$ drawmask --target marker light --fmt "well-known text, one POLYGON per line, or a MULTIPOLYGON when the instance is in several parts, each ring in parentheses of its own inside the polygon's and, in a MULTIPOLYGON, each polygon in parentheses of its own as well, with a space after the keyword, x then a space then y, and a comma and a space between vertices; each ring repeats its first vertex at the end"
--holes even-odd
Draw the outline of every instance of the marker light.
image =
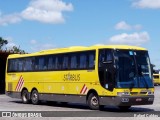
POLYGON ((117 92, 117 95, 120 96, 129 96, 130 94, 130 92, 117 92))

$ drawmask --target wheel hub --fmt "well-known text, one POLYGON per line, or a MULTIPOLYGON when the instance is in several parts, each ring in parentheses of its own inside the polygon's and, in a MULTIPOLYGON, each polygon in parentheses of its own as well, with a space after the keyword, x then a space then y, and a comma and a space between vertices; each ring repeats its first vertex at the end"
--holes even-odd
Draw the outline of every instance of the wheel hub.
POLYGON ((97 106, 98 104, 98 100, 94 95, 91 100, 92 105, 97 106))
POLYGON ((36 101, 38 97, 36 93, 34 93, 33 96, 33 101, 36 101))

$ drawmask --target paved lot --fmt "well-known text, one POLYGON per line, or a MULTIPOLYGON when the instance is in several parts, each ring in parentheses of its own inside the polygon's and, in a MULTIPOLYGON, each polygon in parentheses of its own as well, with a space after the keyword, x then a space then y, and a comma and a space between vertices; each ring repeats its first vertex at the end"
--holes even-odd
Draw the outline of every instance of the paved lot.
MULTIPOLYGON (((8 111, 8 112, 12 111, 12 115, 13 113, 15 117, 19 115, 23 117, 30 115, 31 116, 37 115, 38 116, 53 116, 57 118, 58 120, 63 118, 66 117, 68 117, 64 119, 75 119, 72 117, 85 117, 85 119, 96 119, 94 118, 99 119, 102 117, 109 117, 106 119, 115 119, 118 117, 125 117, 120 119, 129 119, 126 117, 133 117, 130 119, 135 119, 134 116, 141 115, 139 119, 143 117, 144 115, 149 119, 158 119, 160 120, 160 118, 155 118, 157 114, 160 116, 160 86, 156 86, 155 89, 155 100, 153 105, 134 106, 130 109, 127 111, 121 111, 117 108, 116 107, 106 106, 103 110, 99 111, 100 110, 95 111, 89 110, 87 106, 86 105, 69 103, 71 104, 64 105, 60 103, 56 103, 48 104, 47 102, 43 102, 39 105, 26 104, 22 104, 21 100, 17 99, 14 99, 4 95, 0 95, 0 109, 1 113, 0 114, 2 114, 2 112, 8 111), (42 111, 47 111, 45 112, 40 112, 42 111), (147 116, 150 115, 150 117, 147 116)), ((37 119, 40 120, 40 118, 37 119)))

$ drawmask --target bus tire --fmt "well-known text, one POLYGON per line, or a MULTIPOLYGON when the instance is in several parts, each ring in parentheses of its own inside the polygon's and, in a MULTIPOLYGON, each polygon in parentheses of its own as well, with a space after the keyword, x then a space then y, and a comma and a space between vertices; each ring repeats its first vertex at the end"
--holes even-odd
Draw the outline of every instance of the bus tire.
POLYGON ((67 102, 61 102, 62 105, 67 105, 69 103, 67 102))
POLYGON ((105 109, 105 105, 99 105, 99 110, 104 110, 105 109))
POLYGON ((99 102, 98 95, 97 95, 93 93, 89 94, 88 98, 87 103, 90 109, 94 110, 98 110, 99 108, 99 102))
POLYGON ((31 100, 32 104, 37 105, 39 104, 39 95, 37 90, 33 90, 31 94, 31 100))
POLYGON ((23 90, 22 92, 21 99, 22 97, 22 101, 24 104, 28 104, 30 100, 29 98, 29 94, 27 90, 23 90))

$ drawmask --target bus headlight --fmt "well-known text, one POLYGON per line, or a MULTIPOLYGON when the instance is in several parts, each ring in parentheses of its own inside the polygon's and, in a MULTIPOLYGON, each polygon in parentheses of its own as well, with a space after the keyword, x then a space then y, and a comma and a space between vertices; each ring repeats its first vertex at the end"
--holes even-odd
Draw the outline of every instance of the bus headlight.
POLYGON ((154 101, 154 98, 149 98, 148 101, 154 101))
POLYGON ((154 95, 154 92, 150 92, 152 91, 148 92, 148 95, 154 95))
POLYGON ((130 92, 117 92, 117 95, 120 96, 126 96, 130 95, 130 92))

